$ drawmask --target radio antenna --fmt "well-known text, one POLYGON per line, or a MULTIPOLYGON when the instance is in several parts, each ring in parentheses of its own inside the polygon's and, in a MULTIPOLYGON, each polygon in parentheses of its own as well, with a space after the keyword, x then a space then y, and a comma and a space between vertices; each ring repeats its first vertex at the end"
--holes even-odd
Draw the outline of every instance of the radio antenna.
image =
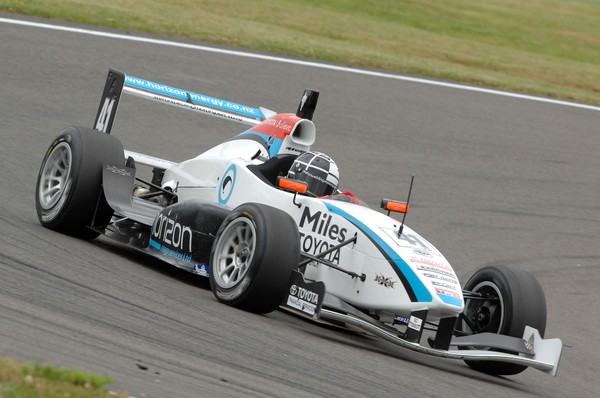
MULTIPOLYGON (((407 209, 408 210, 414 180, 415 176, 415 173, 412 173, 411 178, 411 180, 408 194, 407 201, 406 200, 407 209)), ((402 221, 400 227, 399 226, 398 238, 401 238, 405 222, 406 216, 408 212, 409 211, 405 211, 403 215, 402 221)))

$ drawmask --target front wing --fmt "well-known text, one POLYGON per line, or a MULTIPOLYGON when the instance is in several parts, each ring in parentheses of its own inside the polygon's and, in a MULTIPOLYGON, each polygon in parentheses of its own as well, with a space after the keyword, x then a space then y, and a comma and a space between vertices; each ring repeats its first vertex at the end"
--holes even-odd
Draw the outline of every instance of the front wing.
POLYGON ((402 347, 425 354, 444 358, 475 361, 499 361, 532 367, 554 376, 556 375, 562 351, 562 342, 559 338, 543 339, 537 329, 527 326, 521 339, 509 336, 490 333, 484 333, 468 336, 452 337, 451 333, 454 327, 454 320, 440 321, 436 338, 430 340, 430 348, 420 343, 425 323, 418 311, 411 314, 406 333, 401 333, 396 329, 372 318, 336 297, 326 293, 323 282, 308 283, 300 276, 292 279, 289 292, 282 304, 282 308, 313 320, 322 320, 351 325, 402 347), (454 349, 449 347, 462 347, 465 349, 454 349))

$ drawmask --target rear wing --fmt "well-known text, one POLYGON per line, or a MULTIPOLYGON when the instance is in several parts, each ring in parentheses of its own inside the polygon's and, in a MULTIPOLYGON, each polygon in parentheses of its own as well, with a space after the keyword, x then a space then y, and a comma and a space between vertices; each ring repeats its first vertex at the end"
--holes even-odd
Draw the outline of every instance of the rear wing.
MULTIPOLYGON (((94 128, 99 131, 110 134, 122 93, 130 94, 138 97, 220 118, 254 126, 259 124, 276 113, 268 109, 252 107, 194 92, 169 86, 128 75, 114 69, 110 69, 106 80, 104 89, 94 124, 94 128)), ((303 95, 296 114, 302 118, 311 119, 315 109, 319 93, 315 91, 306 89, 303 95)))

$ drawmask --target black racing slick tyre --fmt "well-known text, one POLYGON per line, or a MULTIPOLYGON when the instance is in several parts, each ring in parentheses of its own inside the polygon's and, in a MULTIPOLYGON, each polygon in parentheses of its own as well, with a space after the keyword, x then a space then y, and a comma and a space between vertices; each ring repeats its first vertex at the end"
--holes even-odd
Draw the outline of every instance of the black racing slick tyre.
POLYGON ((90 228, 92 225, 101 227, 109 223, 113 213, 104 196, 102 188, 102 164, 107 163, 117 166, 123 166, 125 162, 123 148, 119 140, 112 136, 89 128, 79 127, 66 127, 56 138, 47 150, 39 171, 36 187, 36 208, 39 221, 44 227, 84 239, 93 239, 100 233, 90 228))
MULTIPOLYGON (((486 332, 501 334, 519 338, 523 336, 525 326, 530 326, 538 330, 541 336, 544 336, 547 312, 545 296, 542 287, 532 274, 516 267, 501 265, 482 267, 467 282, 463 289, 482 295, 483 300, 475 299, 466 299, 463 315, 466 319, 459 323, 461 331, 468 335, 486 332)), ((465 360, 466 364, 474 369, 485 373, 497 375, 515 375, 525 370, 528 366, 492 361, 479 361, 465 360)))
POLYGON ((275 310, 281 303, 289 287, 292 270, 298 266, 300 255, 298 227, 290 215, 278 209, 266 205, 250 203, 239 206, 228 215, 217 232, 212 248, 210 266, 210 286, 217 300, 234 307, 255 313, 262 314, 275 310))

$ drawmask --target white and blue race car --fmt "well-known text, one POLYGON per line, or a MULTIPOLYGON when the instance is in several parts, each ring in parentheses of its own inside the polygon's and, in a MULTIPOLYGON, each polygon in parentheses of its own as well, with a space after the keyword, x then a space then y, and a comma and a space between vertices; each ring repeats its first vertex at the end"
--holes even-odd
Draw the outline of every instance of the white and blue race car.
POLYGON ((542 339, 546 324, 546 302, 541 286, 531 274, 511 266, 490 266, 480 269, 462 286, 449 262, 431 243, 403 223, 409 203, 382 199, 383 212, 369 208, 351 193, 338 191, 336 164, 323 154, 311 151, 317 132, 312 120, 319 92, 305 90, 296 113, 278 113, 262 108, 255 108, 126 75, 110 69, 93 129, 68 126, 53 140, 42 161, 36 188, 36 209, 42 226, 87 240, 103 234, 185 270, 210 278, 211 290, 220 302, 255 313, 267 313, 280 307, 311 319, 357 328, 412 350, 435 356, 464 360, 470 367, 491 374, 512 375, 532 366, 555 376, 563 346, 559 339, 542 339), (129 94, 172 106, 245 124, 248 129, 194 158, 178 163, 122 149, 120 141, 110 134, 122 94, 129 94))

